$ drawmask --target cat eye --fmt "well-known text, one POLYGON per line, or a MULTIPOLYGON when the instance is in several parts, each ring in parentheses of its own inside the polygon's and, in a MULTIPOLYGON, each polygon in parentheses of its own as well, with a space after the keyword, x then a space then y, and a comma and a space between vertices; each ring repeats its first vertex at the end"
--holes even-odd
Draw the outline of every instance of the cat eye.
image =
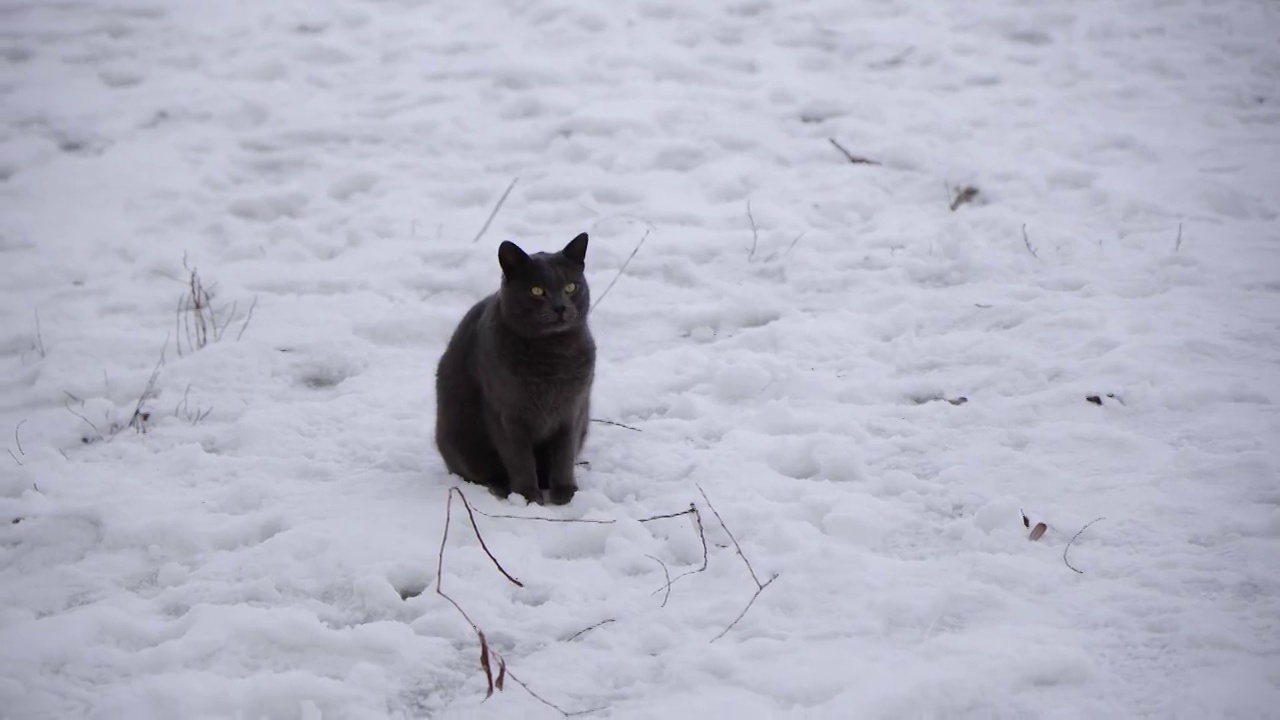
POLYGON ((530 291, 533 296, 538 297, 543 297, 545 294, 545 290, 540 286, 533 286, 530 291))
POLYGON ((571 294, 575 292, 577 288, 576 283, 571 282, 566 285, 564 289, 566 293, 571 294))

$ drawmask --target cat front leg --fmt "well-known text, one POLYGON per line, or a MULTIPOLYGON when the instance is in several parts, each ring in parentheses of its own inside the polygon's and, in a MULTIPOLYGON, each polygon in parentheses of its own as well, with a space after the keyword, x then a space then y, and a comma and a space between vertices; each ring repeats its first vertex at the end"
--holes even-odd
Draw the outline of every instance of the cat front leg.
POLYGON ((489 429, 499 456, 507 472, 510 491, 523 496, 530 503, 539 502, 540 498, 538 487, 533 443, 528 434, 497 418, 489 418, 489 429))
POLYGON ((548 461, 548 486, 550 502, 557 505, 568 504, 576 494, 577 486, 574 472, 576 459, 582 434, 579 428, 571 424, 567 424, 551 436, 546 442, 545 449, 548 461))

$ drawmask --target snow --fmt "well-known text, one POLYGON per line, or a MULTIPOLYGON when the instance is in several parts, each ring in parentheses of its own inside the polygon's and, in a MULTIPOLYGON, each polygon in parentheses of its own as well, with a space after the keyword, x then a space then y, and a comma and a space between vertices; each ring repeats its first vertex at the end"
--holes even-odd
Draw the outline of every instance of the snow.
POLYGON ((14 457, 0 456, 0 717, 211 718, 559 717, 514 682, 487 701, 476 633, 435 590, 448 489, 459 485, 480 512, 614 522, 552 523, 477 516, 487 546, 523 588, 497 573, 456 502, 441 580, 520 680, 553 705, 615 718, 879 718, 1280 717, 1280 115, 1280 6, 1243 0, 928 3, 903 0, 630 0, 605 6, 582 1, 91 2, 0 5, 0 432, 14 457), (509 237, 530 250, 555 249, 582 230, 591 234, 587 273, 598 299, 643 237, 647 239, 591 317, 601 354, 593 403, 593 424, 575 501, 565 508, 521 507, 447 476, 432 444, 434 366, 457 319, 497 284, 496 244, 509 237), (189 277, 196 268, 228 326, 221 338, 193 350, 175 313, 189 277), (692 516, 638 522, 698 506, 709 544, 706 571, 665 582, 703 564, 692 516), (126 427, 164 348, 144 434, 126 427), (724 527, 768 588, 718 641, 758 588, 724 527), (472 241, 512 178, 520 178, 483 238, 472 241), (880 163, 851 165, 827 139, 880 163), (967 184, 981 192, 953 213, 949 202, 967 184), (1049 530, 1030 542, 1022 512, 1049 530))

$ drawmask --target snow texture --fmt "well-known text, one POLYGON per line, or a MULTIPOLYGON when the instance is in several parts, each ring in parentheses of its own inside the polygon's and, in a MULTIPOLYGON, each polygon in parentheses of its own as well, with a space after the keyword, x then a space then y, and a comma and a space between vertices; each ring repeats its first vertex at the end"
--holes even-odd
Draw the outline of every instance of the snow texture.
POLYGON ((607 525, 477 518, 489 549, 525 587, 508 584, 483 554, 457 504, 444 564, 444 584, 527 686, 559 708, 615 718, 1280 718, 1280 6, 1268 0, 975 0, 628 0, 4 1, 0 16, 0 437, 13 456, 0 455, 0 716, 15 718, 554 718, 560 715, 511 682, 487 702, 476 633, 434 589, 450 478, 432 446, 434 365, 461 313, 498 284, 497 242, 551 250, 589 231, 588 275, 598 298, 645 234, 646 242, 591 316, 601 353, 593 409, 593 424, 576 499, 566 508, 524 507, 463 487, 481 512, 611 520, 607 525), (188 268, 197 269, 226 330, 191 348, 188 268), (679 579, 662 606, 665 577, 699 568, 703 550, 691 517, 639 521, 699 506, 710 551, 706 571, 679 579), (720 640, 757 588, 699 485, 769 587, 720 640), (472 242, 505 188, 519 178, 485 235, 472 242), (1021 512, 1049 529, 1031 542, 1021 512), (877 164, 851 164, 828 139, 877 164), (949 208, 962 186, 978 188, 971 202, 949 208))

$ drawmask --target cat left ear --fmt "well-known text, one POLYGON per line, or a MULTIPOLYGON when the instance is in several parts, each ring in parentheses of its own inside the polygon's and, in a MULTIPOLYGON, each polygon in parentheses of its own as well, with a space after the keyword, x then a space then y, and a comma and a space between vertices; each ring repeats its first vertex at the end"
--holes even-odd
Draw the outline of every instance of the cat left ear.
POLYGON ((510 276, 517 275, 525 266, 529 260, 529 256, 520 248, 515 243, 508 241, 503 241, 499 248, 498 254, 500 265, 505 275, 510 276))
POLYGON ((587 233, 581 233, 566 245, 561 254, 577 263, 581 265, 585 265, 585 255, 588 243, 588 237, 587 233))

